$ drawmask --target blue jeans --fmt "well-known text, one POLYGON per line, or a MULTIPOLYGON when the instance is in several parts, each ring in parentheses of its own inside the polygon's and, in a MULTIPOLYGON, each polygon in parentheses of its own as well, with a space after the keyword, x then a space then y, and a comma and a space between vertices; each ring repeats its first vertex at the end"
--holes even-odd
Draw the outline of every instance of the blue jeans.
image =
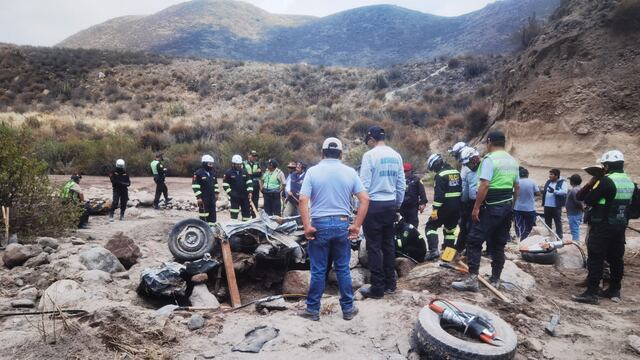
POLYGON ((340 294, 340 303, 343 313, 350 313, 353 309, 353 294, 352 283, 349 265, 351 250, 348 232, 349 221, 347 216, 329 216, 312 219, 312 226, 316 228, 315 239, 308 242, 308 251, 310 259, 311 278, 306 302, 308 311, 315 314, 320 312, 320 301, 324 292, 329 258, 333 258, 333 266, 337 277, 340 294))
POLYGON ((567 215, 573 242, 574 241, 580 241, 580 226, 582 222, 583 217, 582 213, 577 215, 567 215))

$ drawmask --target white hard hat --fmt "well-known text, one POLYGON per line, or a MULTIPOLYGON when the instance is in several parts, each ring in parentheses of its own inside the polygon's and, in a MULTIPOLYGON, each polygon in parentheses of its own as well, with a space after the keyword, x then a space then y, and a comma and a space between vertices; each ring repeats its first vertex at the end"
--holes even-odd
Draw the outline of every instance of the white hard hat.
POLYGON ((232 156, 232 161, 231 159, 232 164, 242 164, 242 157, 239 155, 237 154, 232 156))
POLYGON ((623 153, 617 150, 612 150, 603 154, 600 160, 600 163, 620 162, 624 161, 624 157, 623 153))
POLYGON ((203 155, 201 161, 203 163, 212 163, 214 162, 214 158, 210 155, 206 154, 208 155, 203 155))
POLYGON ((455 144, 450 148, 449 152, 455 155, 459 154, 467 145, 465 142, 459 142, 455 144))
POLYGON ((467 146, 460 151, 460 161, 461 163, 466 165, 472 157, 477 156, 479 156, 479 152, 475 149, 473 147, 469 147, 467 146))
POLYGON ((122 159, 117 159, 116 163, 116 167, 119 168, 124 168, 125 166, 125 161, 122 159))

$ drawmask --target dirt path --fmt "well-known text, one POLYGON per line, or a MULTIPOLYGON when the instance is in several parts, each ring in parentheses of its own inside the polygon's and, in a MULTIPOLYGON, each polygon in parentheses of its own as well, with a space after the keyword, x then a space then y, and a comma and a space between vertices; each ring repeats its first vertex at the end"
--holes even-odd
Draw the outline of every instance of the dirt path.
MULTIPOLYGON (((59 239, 61 245, 50 264, 34 268, 17 267, 12 270, 0 266, 0 312, 14 310, 8 305, 22 288, 48 277, 76 279, 91 298, 76 305, 91 312, 89 316, 68 320, 76 329, 62 330, 59 320, 56 344, 46 344, 38 328, 52 325, 52 319, 17 317, 0 319, 0 359, 93 359, 158 358, 198 359, 213 356, 217 359, 286 359, 297 358, 320 359, 338 358, 351 359, 400 359, 408 355, 410 335, 420 309, 434 296, 478 304, 498 313, 515 328, 519 339, 517 359, 636 359, 638 355, 627 346, 628 335, 640 335, 640 258, 637 248, 628 250, 622 303, 616 304, 607 300, 596 306, 576 304, 568 298, 582 289, 573 286, 585 277, 585 270, 566 270, 561 272, 553 267, 518 262, 514 244, 510 246, 510 256, 522 270, 537 278, 536 288, 525 291, 531 302, 518 290, 506 291, 513 304, 500 303, 487 289, 477 294, 463 294, 450 290, 449 283, 460 276, 431 263, 418 265, 409 276, 399 280, 399 292, 382 300, 357 301, 361 313, 351 322, 342 320, 335 290, 329 290, 323 304, 321 322, 313 322, 295 317, 295 310, 304 307, 304 302, 290 302, 288 310, 261 315, 251 306, 236 312, 222 314, 201 312, 207 318, 205 328, 190 332, 184 324, 191 314, 179 313, 170 318, 157 315, 153 306, 138 297, 135 291, 142 269, 172 259, 165 243, 168 231, 175 222, 195 215, 186 211, 139 209, 129 209, 126 221, 110 223, 106 217, 92 217, 90 229, 78 231, 72 237, 86 239, 85 245, 71 245, 72 238, 59 239), (143 256, 124 276, 114 276, 110 283, 82 282, 83 269, 78 266, 78 254, 91 247, 104 244, 117 232, 123 232, 140 246, 143 256), (243 339, 245 333, 259 325, 268 325, 280 329, 278 337, 267 343, 258 355, 232 352, 231 348, 243 339), (545 334, 543 330, 552 313, 560 312, 561 321, 556 338, 545 334), (542 350, 533 348, 529 339, 542 346, 542 350)), ((244 303, 275 292, 258 283, 241 287, 244 303)), ((187 179, 169 179, 169 189, 174 197, 187 199, 191 195, 187 179)), ((109 189, 105 178, 84 178, 85 190, 105 197, 109 189)), ((150 192, 152 184, 148 179, 135 179, 133 192, 150 192)), ((228 219, 228 212, 222 212, 221 221, 228 219)))

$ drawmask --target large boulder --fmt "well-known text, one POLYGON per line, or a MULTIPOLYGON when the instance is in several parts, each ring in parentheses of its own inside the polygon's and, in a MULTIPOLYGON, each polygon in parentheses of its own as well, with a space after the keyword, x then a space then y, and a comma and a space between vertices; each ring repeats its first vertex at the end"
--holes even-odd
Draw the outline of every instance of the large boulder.
POLYGON ((565 245, 564 247, 558 250, 558 258, 555 264, 556 267, 560 269, 582 269, 584 266, 584 262, 581 251, 577 246, 573 245, 565 245))
MULTIPOLYGON (((350 270, 352 285, 353 290, 358 289, 367 283, 368 283, 370 276, 370 272, 366 269, 361 267, 357 267, 350 270)), ((329 273, 328 278, 329 282, 333 284, 337 284, 337 277, 333 268, 329 273)))
POLYGON ((105 246, 105 248, 111 252, 120 262, 127 270, 136 263, 138 258, 142 255, 139 247, 135 244, 133 240, 120 232, 116 234, 109 240, 105 246))
POLYGON ((283 281, 282 288, 282 292, 285 294, 307 294, 310 282, 310 271, 294 270, 286 273, 283 281))
POLYGON ((44 248, 48 247, 52 249, 58 249, 59 245, 59 243, 57 239, 49 237, 40 237, 36 239, 37 244, 44 248))
MULTIPOLYGON (((530 289, 535 287, 536 282, 534 277, 529 274, 518 267, 514 262, 510 261, 505 261, 504 267, 501 276, 501 280, 507 282, 511 283, 523 289, 530 289)), ((482 261, 480 268, 480 274, 491 274, 491 263, 488 261, 482 261)))
POLYGON ((41 247, 36 245, 24 245, 13 243, 7 246, 4 252, 3 257, 3 261, 6 267, 11 268, 22 265, 29 259, 37 256, 43 251, 41 247))
POLYGON ((194 286, 191 296, 188 298, 192 306, 198 308, 207 308, 216 309, 220 307, 220 304, 216 297, 212 294, 209 291, 206 284, 199 284, 194 286))
POLYGON ((101 270, 110 273, 121 272, 126 270, 117 257, 112 254, 109 250, 101 247, 95 247, 80 253, 80 262, 89 270, 101 270))
POLYGON ((38 307, 42 310, 52 310, 57 307, 62 308, 71 308, 76 306, 81 302, 88 299, 89 295, 83 290, 77 282, 68 279, 64 279, 55 282, 48 287, 43 294, 38 307))
POLYGON ((41 265, 48 264, 50 261, 49 256, 47 253, 43 252, 38 255, 29 259, 25 262, 23 266, 28 267, 36 267, 41 265))
POLYGON ((110 273, 104 271, 98 270, 89 270, 82 273, 82 279, 83 283, 105 283, 113 281, 110 273))

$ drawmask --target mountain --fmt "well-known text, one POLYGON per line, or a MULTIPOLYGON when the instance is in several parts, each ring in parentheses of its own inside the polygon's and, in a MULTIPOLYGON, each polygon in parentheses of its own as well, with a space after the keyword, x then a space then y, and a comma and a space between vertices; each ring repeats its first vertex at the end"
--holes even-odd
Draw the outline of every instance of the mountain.
POLYGON ((534 13, 544 20, 558 5, 561 0, 504 0, 493 3, 480 10, 457 17, 440 17, 391 5, 382 5, 362 7, 319 18, 300 16, 274 15, 247 3, 228 0, 194 0, 176 5, 149 16, 130 16, 113 19, 80 32, 61 42, 58 46, 73 48, 88 48, 148 51, 171 55, 291 63, 304 62, 314 64, 351 66, 380 67, 444 55, 505 53, 515 49, 509 37, 534 13))
MULTIPOLYGON (((549 23, 528 49, 507 64, 499 86, 502 92, 499 102, 501 107, 497 112, 498 125, 507 130, 513 152, 529 167, 556 167, 575 170, 595 163, 603 152, 616 148, 623 151, 628 160, 640 157, 640 70, 640 1, 608 0, 566 0, 551 17, 549 23)), ((640 166, 636 161, 627 161, 627 167, 635 176, 640 175, 640 166)))

